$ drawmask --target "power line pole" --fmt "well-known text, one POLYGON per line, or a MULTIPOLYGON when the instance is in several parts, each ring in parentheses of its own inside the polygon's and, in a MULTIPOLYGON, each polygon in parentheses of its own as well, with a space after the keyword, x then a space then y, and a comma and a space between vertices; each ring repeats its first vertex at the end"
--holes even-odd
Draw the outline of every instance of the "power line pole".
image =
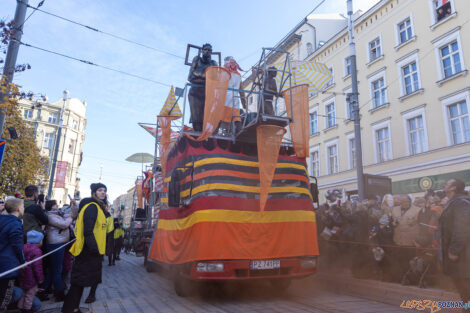
POLYGON ((63 124, 63 117, 65 109, 66 102, 67 100, 68 90, 64 90, 63 95, 63 101, 60 113, 59 123, 55 142, 54 153, 52 162, 52 166, 50 174, 49 184, 48 189, 48 193, 47 195, 50 200, 52 196, 52 190, 55 177, 56 168, 59 148, 60 146, 60 142, 63 124))
MULTIPOLYGON (((10 84, 13 80, 18 52, 21 39, 23 32, 23 25, 25 21, 25 17, 29 0, 24 0, 20 1, 17 1, 17 5, 14 18, 12 31, 12 35, 9 43, 4 66, 3 73, 5 77, 5 85, 10 84)), ((5 115, 2 108, 0 110, 0 138, 2 138, 5 121, 5 115)), ((0 101, 3 104, 5 98, 6 94, 0 94, 0 101)))
POLYGON ((364 181, 363 170, 362 149, 361 134, 360 117, 358 95, 357 69, 356 62, 356 52, 354 38, 353 11, 353 7, 352 0, 347 0, 348 28, 350 59, 351 72, 352 92, 350 99, 353 105, 354 132, 355 136, 355 144, 356 164, 358 195, 362 201, 364 198, 364 181))

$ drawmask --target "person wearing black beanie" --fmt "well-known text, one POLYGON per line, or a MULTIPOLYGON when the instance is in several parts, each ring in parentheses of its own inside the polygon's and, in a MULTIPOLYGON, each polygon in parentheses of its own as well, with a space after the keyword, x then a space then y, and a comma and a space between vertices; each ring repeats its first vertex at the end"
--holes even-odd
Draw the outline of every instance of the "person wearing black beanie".
POLYGON ((95 183, 90 185, 91 193, 91 197, 83 199, 79 205, 79 212, 75 228, 76 236, 76 240, 70 250, 75 257, 71 274, 71 286, 67 294, 62 308, 62 312, 78 312, 80 301, 85 287, 97 286, 102 280, 102 260, 105 253, 107 228, 105 208, 107 204, 107 187, 101 183, 95 183))
POLYGON ((92 183, 90 186, 92 198, 94 195, 98 190, 98 189, 103 188, 106 193, 107 189, 106 185, 105 185, 101 183, 92 183))

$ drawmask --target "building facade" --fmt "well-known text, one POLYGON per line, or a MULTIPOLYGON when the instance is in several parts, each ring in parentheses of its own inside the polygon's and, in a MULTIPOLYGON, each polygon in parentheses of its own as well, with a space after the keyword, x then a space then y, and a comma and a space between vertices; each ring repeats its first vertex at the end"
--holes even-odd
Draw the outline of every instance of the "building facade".
POLYGON ((133 187, 127 191, 127 193, 121 195, 116 198, 113 202, 112 209, 112 213, 113 217, 122 220, 123 226, 126 228, 130 226, 133 214, 136 207, 137 200, 137 196, 135 191, 135 187, 133 187))
MULTIPOLYGON (((56 171, 54 187, 52 191, 52 199, 57 200, 61 204, 69 203, 68 194, 72 197, 79 196, 79 181, 78 172, 82 159, 82 147, 85 139, 86 117, 86 103, 76 98, 70 98, 66 100, 63 118, 63 127, 59 145, 57 161, 58 161, 58 166, 56 171), (57 173, 61 171, 65 172, 65 180, 63 187, 55 188, 58 178, 57 173)), ((18 104, 23 116, 24 120, 31 124, 34 129, 36 141, 42 155, 49 158, 49 166, 48 173, 50 174, 61 110, 63 100, 52 103, 21 99, 18 104)), ((41 192, 47 194, 49 176, 37 183, 41 192)))
MULTIPOLYGON (((429 188, 441 189, 447 179, 454 177, 459 178, 470 184, 470 124, 468 111, 470 104, 470 81, 466 64, 470 64, 470 38, 463 35, 470 31, 468 16, 470 8, 465 0, 382 0, 356 19, 354 31, 356 43, 358 79, 364 173, 389 176, 392 180, 393 193, 420 193, 429 188)), ((318 177, 321 192, 333 188, 343 188, 352 193, 357 191, 354 127, 348 95, 351 91, 350 67, 347 29, 343 29, 307 58, 328 65, 333 75, 332 81, 321 91, 310 98, 310 157, 308 161, 310 174, 318 177)))
MULTIPOLYGON (((470 8, 466 0, 381 0, 365 13, 359 11, 354 14, 354 32, 357 55, 358 82, 364 173, 387 176, 392 179, 392 192, 397 193, 421 193, 429 188, 442 189, 446 180, 453 177, 462 179, 470 186, 470 81, 466 64, 470 64, 470 37, 463 35, 470 32, 469 20, 470 8)), ((329 22, 334 33, 320 43, 302 33, 309 26, 303 21, 276 45, 290 52, 291 59, 320 62, 327 65, 333 77, 321 91, 309 94, 310 135, 308 166, 309 174, 318 178, 321 196, 331 188, 345 189, 349 193, 357 193, 357 185, 354 128, 348 94, 352 92, 347 21, 344 17, 341 23, 329 22)), ((274 55, 268 62, 273 65, 281 60, 274 55)), ((243 83, 243 89, 250 89, 250 78, 243 83)), ((305 20, 315 20, 315 14, 305 20)), ((248 99, 250 105, 254 99, 248 99)))

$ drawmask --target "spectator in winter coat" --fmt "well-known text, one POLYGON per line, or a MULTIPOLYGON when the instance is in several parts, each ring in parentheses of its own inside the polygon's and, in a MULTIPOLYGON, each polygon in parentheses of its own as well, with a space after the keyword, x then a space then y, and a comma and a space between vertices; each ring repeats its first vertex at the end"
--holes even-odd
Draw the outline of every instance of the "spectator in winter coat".
MULTIPOLYGON (((0 274, 14 268, 25 262, 23 251, 23 226, 20 218, 24 212, 23 200, 17 199, 11 199, 5 202, 5 209, 8 214, 4 215, 0 215, 0 274)), ((18 271, 15 271, 0 278, 0 312, 3 312, 11 301, 15 280, 18 275, 18 271)))
POLYGON ((407 195, 403 195, 400 199, 400 206, 394 207, 392 211, 393 226, 395 227, 394 232, 394 241, 397 245, 408 246, 414 246, 414 241, 418 235, 418 223, 417 219, 419 212, 419 208, 411 204, 411 198, 407 195))
MULTIPOLYGON (((19 284, 24 292, 18 303, 18 308, 25 310, 31 310, 35 296, 39 288, 38 286, 44 281, 44 277, 42 263, 42 259, 41 259, 21 269, 19 275, 19 284)), ((24 253, 26 261, 29 262, 42 256, 41 246, 44 235, 40 232, 32 230, 27 233, 27 242, 24 246, 24 253)))
POLYGON ((42 207, 38 203, 39 190, 37 186, 32 185, 25 187, 25 199, 24 204, 25 210, 23 220, 24 232, 26 233, 31 230, 35 230, 40 232, 44 231, 42 226, 48 224, 48 218, 42 207))
MULTIPOLYGON (((433 233, 434 228, 430 225, 432 216, 432 212, 430 208, 427 204, 429 200, 424 198, 418 198, 413 202, 418 208, 419 206, 419 211, 417 219, 418 223, 418 235, 415 241, 415 245, 419 247, 423 247, 427 248, 432 245, 433 233)), ((432 195, 424 195, 428 198, 432 197, 432 195)))
POLYGON ((439 222, 439 228, 441 236, 441 242, 443 261, 443 272, 451 277, 460 295, 461 299, 464 303, 470 301, 470 205, 470 197, 465 191, 465 184, 461 180, 455 179, 451 179, 444 185, 444 190, 449 201, 443 210, 439 222))
MULTIPOLYGON (((46 210, 48 213, 48 225, 46 229, 47 236, 46 251, 50 252, 62 246, 70 240, 70 226, 72 222, 72 217, 63 217, 55 200, 50 200, 46 202, 46 210)), ((54 293, 56 301, 63 301, 65 296, 64 293, 64 288, 62 278, 62 266, 66 247, 63 247, 51 254, 48 258, 48 271, 42 288, 47 289, 52 282, 54 289, 54 293)))
POLYGON ((85 287, 89 287, 101 283, 102 275, 102 260, 105 252, 106 240, 106 218, 104 212, 104 208, 107 203, 107 199, 106 195, 107 189, 104 184, 98 183, 90 185, 92 197, 84 199, 80 202, 79 209, 79 214, 77 219, 75 231, 76 239, 70 250, 75 257, 72 269, 71 278, 71 286, 67 294, 62 308, 62 312, 67 313, 78 312, 81 298, 85 287))
POLYGON ((382 245, 392 245, 394 244, 393 239, 393 228, 391 227, 390 218, 388 215, 384 214, 379 220, 379 221, 378 225, 373 228, 370 235, 370 239, 373 239, 377 244, 382 245))
POLYGON ((367 210, 369 217, 369 222, 372 223, 368 226, 372 226, 377 224, 380 218, 383 214, 381 207, 379 206, 377 197, 371 194, 368 198, 366 208, 367 206, 367 210))

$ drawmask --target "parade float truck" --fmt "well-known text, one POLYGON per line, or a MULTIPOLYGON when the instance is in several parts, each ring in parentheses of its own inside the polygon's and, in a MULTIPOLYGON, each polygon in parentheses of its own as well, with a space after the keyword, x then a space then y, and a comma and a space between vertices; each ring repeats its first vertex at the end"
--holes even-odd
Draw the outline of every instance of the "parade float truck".
MULTIPOLYGON (((220 125, 230 93, 238 95, 240 90, 228 87, 228 81, 234 77, 226 68, 211 66, 205 70, 205 99, 204 126, 202 131, 190 131, 184 124, 184 116, 180 120, 182 125, 179 137, 170 141, 171 128, 178 116, 171 116, 171 110, 159 114, 157 126, 163 128, 160 143, 160 156, 163 187, 159 193, 158 216, 157 226, 147 253, 146 266, 148 270, 162 268, 174 274, 175 292, 182 297, 188 295, 191 286, 198 282, 219 282, 267 279, 278 291, 287 289, 292 279, 306 277, 315 273, 318 265, 318 249, 316 224, 311 187, 306 165, 308 153, 308 94, 311 84, 292 85, 290 60, 286 51, 265 48, 255 73, 251 90, 244 90, 245 94, 259 97, 252 110, 247 105, 242 115, 233 107, 229 108, 229 121, 232 126, 228 133, 215 129, 212 125, 220 125), (272 53, 283 54, 285 63, 268 69, 266 61, 272 53), (277 84, 282 93, 277 93, 274 79, 277 73, 280 78, 277 84)), ((323 65, 322 72, 314 75, 315 80, 322 76, 326 82, 330 74, 327 67, 323 65)), ((189 88, 189 96, 199 90, 201 85, 189 83, 184 89, 189 88)), ((295 66, 299 71, 317 65, 308 63, 295 66)), ((197 97, 189 98, 192 111, 197 97)), ((192 70, 198 66, 196 57, 192 64, 192 70)), ((170 95, 165 104, 172 103, 170 95)), ((196 118, 192 115, 193 126, 196 118)))
POLYGON ((301 278, 315 273, 318 265, 317 231, 305 161, 290 154, 294 151, 290 148, 281 147, 279 156, 267 203, 263 215, 259 209, 259 171, 256 146, 248 143, 234 143, 221 139, 210 139, 200 143, 183 136, 176 143, 169 155, 162 203, 169 203, 168 209, 160 209, 158 222, 148 256, 147 265, 171 268, 175 273, 175 291, 181 296, 185 295, 189 281, 215 281, 268 279, 277 289, 286 289, 293 278, 301 278))

